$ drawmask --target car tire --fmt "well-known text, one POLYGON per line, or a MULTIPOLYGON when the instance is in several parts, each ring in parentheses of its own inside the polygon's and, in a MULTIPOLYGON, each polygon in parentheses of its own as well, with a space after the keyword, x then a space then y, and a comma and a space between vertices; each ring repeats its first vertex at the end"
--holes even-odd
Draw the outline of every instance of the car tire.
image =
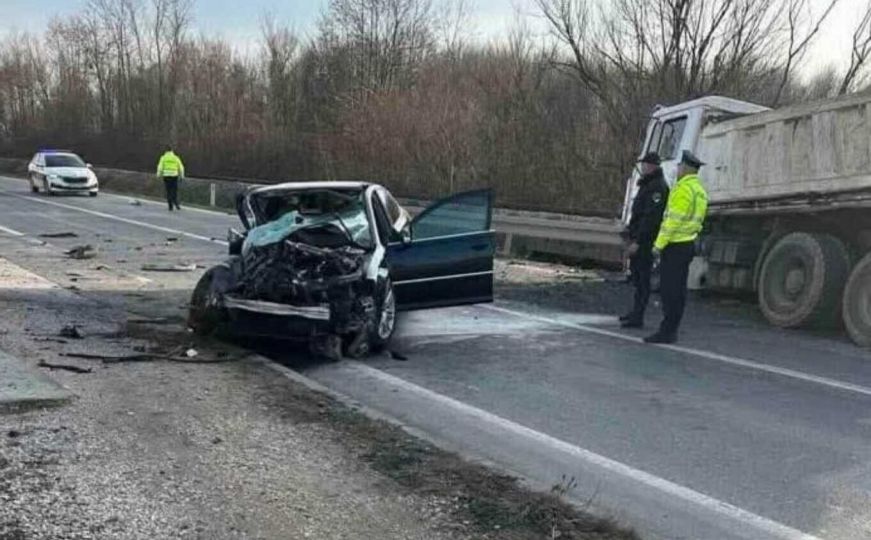
POLYGON ((369 341, 370 349, 374 352, 378 352, 382 351, 388 347, 396 328, 396 298, 394 289, 391 281, 388 277, 384 282, 376 298, 377 304, 375 323, 374 327, 370 331, 369 341))
POLYGON ((188 325, 197 335, 206 336, 214 334, 226 320, 225 312, 217 305, 220 296, 226 288, 226 284, 231 280, 231 270, 225 266, 221 265, 209 269, 200 279, 194 289, 191 298, 188 317, 188 325))
POLYGON ((34 193, 38 193, 39 189, 35 182, 33 177, 31 175, 30 180, 30 184, 31 192, 34 193))
POLYGON ((813 234, 800 232, 789 234, 780 239, 766 256, 760 274, 758 290, 759 306, 766 319, 774 325, 785 328, 810 327, 833 327, 839 319, 841 296, 849 272, 850 260, 847 249, 839 239, 827 234, 813 234))

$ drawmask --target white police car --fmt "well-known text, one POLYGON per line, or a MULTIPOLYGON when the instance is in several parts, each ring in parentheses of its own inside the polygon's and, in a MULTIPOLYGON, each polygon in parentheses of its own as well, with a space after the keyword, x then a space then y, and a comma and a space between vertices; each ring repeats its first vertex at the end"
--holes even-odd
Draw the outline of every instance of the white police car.
POLYGON ((41 150, 35 154, 28 166, 29 178, 31 189, 35 193, 41 191, 49 195, 54 195, 58 193, 87 193, 92 197, 97 196, 99 189, 99 182, 90 165, 85 163, 79 156, 69 151, 57 150, 41 150))

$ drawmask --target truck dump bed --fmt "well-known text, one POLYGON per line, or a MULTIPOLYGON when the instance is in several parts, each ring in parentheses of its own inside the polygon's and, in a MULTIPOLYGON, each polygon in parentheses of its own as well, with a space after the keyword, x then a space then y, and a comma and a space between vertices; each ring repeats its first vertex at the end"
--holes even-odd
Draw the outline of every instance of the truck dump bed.
POLYGON ((707 163, 701 173, 709 194, 713 211, 755 211, 779 207, 816 209, 819 205, 854 206, 871 205, 871 96, 850 96, 779 109, 706 125, 699 140, 699 154, 707 163))

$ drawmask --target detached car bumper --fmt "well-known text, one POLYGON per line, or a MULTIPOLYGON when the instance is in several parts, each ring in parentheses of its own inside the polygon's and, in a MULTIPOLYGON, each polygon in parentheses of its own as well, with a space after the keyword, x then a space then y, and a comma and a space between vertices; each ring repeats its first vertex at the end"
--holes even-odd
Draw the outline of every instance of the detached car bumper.
POLYGON ((235 310, 266 315, 285 316, 298 317, 314 321, 330 321, 330 309, 329 304, 322 304, 314 306, 296 306, 265 301, 244 299, 234 297, 229 295, 224 297, 224 306, 229 310, 235 310))
POLYGON ((330 330, 330 308, 328 304, 312 306, 296 306, 265 301, 243 299, 228 295, 223 298, 222 304, 229 320, 228 328, 232 334, 242 336, 253 336, 286 339, 307 339, 315 335, 327 334, 330 330))

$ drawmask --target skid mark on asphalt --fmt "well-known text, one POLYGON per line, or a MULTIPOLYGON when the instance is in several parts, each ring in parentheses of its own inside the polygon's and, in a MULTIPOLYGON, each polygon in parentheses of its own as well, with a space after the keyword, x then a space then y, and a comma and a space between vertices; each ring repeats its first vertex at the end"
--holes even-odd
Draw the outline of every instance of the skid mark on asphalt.
POLYGON ((462 419, 485 426, 488 433, 501 432, 510 437, 517 437, 548 448, 555 452, 565 454, 613 475, 627 479, 655 490, 666 496, 674 498, 753 528, 768 537, 786 540, 822 540, 817 537, 806 533, 683 486, 535 430, 489 412, 425 388, 367 365, 357 362, 346 362, 342 367, 357 372, 358 376, 373 378, 394 391, 404 392, 419 398, 419 402, 449 410, 454 418, 462 419))
POLYGON ((871 388, 795 370, 775 366, 703 350, 675 345, 646 345, 640 338, 597 327, 565 320, 522 312, 497 306, 487 305, 483 308, 517 317, 543 322, 634 343, 641 344, 646 347, 658 347, 709 360, 789 378, 838 390, 871 397, 871 388))

